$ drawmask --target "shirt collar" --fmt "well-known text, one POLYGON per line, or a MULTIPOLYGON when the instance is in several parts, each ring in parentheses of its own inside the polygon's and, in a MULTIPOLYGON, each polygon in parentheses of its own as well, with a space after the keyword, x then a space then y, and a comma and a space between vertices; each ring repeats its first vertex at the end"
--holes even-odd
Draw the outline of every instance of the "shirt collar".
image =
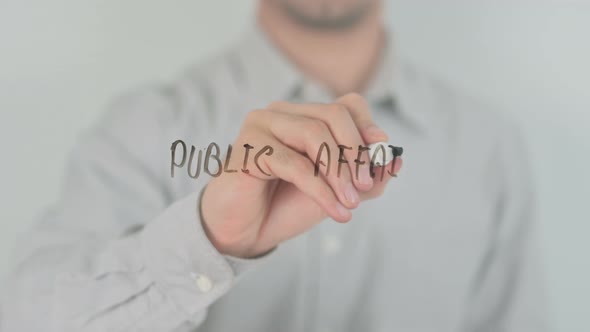
POLYGON ((402 120, 407 122, 413 128, 420 129, 427 125, 428 116, 426 114, 425 104, 421 103, 420 100, 425 100, 426 96, 420 94, 414 85, 413 66, 407 62, 403 58, 394 48, 395 43, 391 31, 386 31, 386 42, 384 51, 378 68, 365 94, 367 99, 391 105, 390 109, 392 109, 402 120))
MULTIPOLYGON (((304 89, 310 86, 317 86, 316 82, 311 82, 276 48, 257 22, 247 29, 236 50, 236 55, 242 62, 242 67, 247 77, 250 92, 255 94, 262 100, 270 98, 277 99, 290 100, 304 89)), ((386 37, 386 44, 380 64, 364 95, 369 101, 390 104, 393 111, 412 126, 418 129, 426 125, 428 118, 425 113, 424 103, 420 102, 421 97, 416 95, 415 89, 411 87, 414 74, 412 67, 394 53, 392 34, 388 31, 386 37)))

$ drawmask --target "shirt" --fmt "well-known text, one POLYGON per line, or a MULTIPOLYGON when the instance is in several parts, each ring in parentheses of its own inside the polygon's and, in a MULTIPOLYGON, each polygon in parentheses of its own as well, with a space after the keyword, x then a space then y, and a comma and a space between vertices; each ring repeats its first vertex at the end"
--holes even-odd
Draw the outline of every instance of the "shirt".
POLYGON ((541 285, 535 252, 532 189, 523 141, 514 124, 485 104, 455 91, 443 80, 394 55, 389 41, 377 72, 365 94, 377 124, 388 133, 394 145, 404 147, 404 168, 379 198, 361 204, 347 225, 325 220, 311 230, 281 244, 271 252, 255 259, 242 259, 218 253, 203 231, 198 209, 199 194, 211 178, 203 173, 195 180, 179 169, 170 177, 171 144, 179 139, 202 150, 215 141, 221 148, 232 143, 247 112, 264 107, 276 100, 328 102, 334 99, 320 83, 306 77, 277 50, 258 26, 253 27, 237 42, 217 56, 194 67, 172 82, 150 85, 118 98, 99 122, 80 138, 70 157, 59 199, 34 225, 20 243, 15 267, 8 278, 2 302, 2 323, 5 331, 258 331, 422 331, 539 331, 546 329, 541 285))

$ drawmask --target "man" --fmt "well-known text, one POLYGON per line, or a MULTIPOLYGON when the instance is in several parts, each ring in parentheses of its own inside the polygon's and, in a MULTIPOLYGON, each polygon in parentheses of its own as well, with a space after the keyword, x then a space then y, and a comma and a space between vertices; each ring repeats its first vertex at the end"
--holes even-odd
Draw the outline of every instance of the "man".
POLYGON ((105 118, 78 145, 71 158, 62 196, 24 241, 2 305, 6 331, 332 331, 541 331, 545 328, 533 253, 531 189, 521 141, 511 124, 476 102, 456 95, 441 83, 397 58, 381 17, 383 3, 378 0, 259 0, 257 23, 239 44, 170 85, 151 87, 119 100, 105 118), (357 148, 377 142, 387 142, 405 147, 403 172, 399 157, 391 173, 381 180, 379 167, 372 178, 367 154, 357 155, 357 148), (194 173, 218 150, 197 158, 212 141, 221 147, 234 146, 225 171, 218 177, 194 173), (313 163, 323 142, 331 148, 333 166, 340 159, 336 151, 343 150, 343 166, 339 175, 323 157, 317 177, 313 163), (242 164, 257 151, 264 151, 257 166, 242 164))

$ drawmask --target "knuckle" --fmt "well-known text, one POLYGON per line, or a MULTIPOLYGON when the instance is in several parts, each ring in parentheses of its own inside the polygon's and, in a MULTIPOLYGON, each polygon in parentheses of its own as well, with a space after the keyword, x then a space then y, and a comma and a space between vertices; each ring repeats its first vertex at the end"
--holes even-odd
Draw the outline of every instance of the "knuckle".
POLYGON ((347 93, 343 98, 343 99, 348 101, 353 104, 361 106, 367 106, 368 104, 366 100, 363 96, 358 93, 347 93))
POLYGON ((284 109, 287 105, 288 107, 289 103, 285 101, 279 100, 278 101, 274 101, 269 104, 266 108, 270 110, 277 110, 284 109))
POLYGON ((338 117, 342 117, 349 116, 349 111, 347 107, 342 104, 336 103, 330 105, 331 109, 331 113, 337 116, 338 117))
POLYGON ((251 124, 255 123, 265 116, 267 111, 263 109, 257 109, 247 113, 245 117, 245 123, 247 124, 251 124))
POLYGON ((307 134, 309 138, 310 137, 321 137, 328 129, 327 125, 323 122, 324 121, 313 119, 311 119, 306 122, 305 126, 305 134, 307 134))
POLYGON ((298 173, 298 176, 304 176, 308 174, 314 175, 310 173, 310 168, 311 168, 310 164, 307 160, 302 157, 300 158, 293 158, 290 162, 296 173, 298 173))
POLYGON ((278 150, 274 152, 273 156, 276 161, 281 165, 284 165, 289 164, 290 159, 291 159, 288 152, 286 150, 282 149, 278 149, 278 150))

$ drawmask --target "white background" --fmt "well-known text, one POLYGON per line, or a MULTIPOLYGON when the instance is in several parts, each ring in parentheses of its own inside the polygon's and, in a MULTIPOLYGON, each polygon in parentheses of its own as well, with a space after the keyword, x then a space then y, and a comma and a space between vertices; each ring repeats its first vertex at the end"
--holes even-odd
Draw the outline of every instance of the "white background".
MULTIPOLYGON (((44 207, 54 201, 66 154, 79 133, 95 119, 109 99, 130 88, 152 81, 171 79, 188 65, 228 45, 251 19, 254 9, 253 1, 231 1, 175 0, 171 1, 121 0, 0 0, 0 151, 2 155, 0 177, 0 275, 6 273, 14 240, 44 207)), ((466 90, 499 105, 523 123, 533 155, 542 230, 542 245, 554 323, 556 331, 590 331, 588 320, 590 289, 590 181, 590 5, 584 1, 494 1, 495 5, 464 1, 425 2, 397 0, 391 3, 388 18, 397 34, 401 51, 418 63, 444 76, 466 90)))

